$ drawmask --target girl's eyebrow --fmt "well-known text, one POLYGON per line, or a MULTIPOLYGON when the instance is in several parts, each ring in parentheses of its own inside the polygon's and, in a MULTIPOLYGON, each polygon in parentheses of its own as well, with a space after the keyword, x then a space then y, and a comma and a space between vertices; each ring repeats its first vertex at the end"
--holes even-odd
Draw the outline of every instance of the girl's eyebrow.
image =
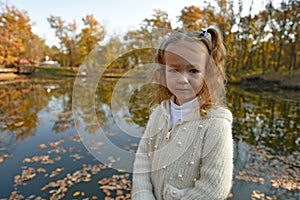
POLYGON ((192 68, 198 68, 202 65, 198 64, 189 64, 185 67, 192 68))
MULTIPOLYGON (((199 70, 200 70, 200 66, 202 65, 199 64, 189 64, 185 66, 187 69, 195 68, 199 70)), ((171 68, 177 68, 175 69, 181 68, 181 65, 175 64, 167 64, 169 65, 165 65, 171 68)))
POLYGON ((180 66, 181 65, 173 64, 169 64, 166 66, 174 68, 179 68, 180 66))

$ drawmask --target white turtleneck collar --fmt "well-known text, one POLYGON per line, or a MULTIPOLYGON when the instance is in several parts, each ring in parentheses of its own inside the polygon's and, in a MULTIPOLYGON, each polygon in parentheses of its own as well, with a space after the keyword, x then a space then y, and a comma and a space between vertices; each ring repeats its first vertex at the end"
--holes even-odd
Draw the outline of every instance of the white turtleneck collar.
POLYGON ((175 100, 175 96, 172 96, 170 99, 170 109, 171 123, 171 127, 173 127, 178 120, 181 119, 192 111, 199 107, 198 97, 196 97, 192 100, 181 105, 177 105, 174 101, 175 100))

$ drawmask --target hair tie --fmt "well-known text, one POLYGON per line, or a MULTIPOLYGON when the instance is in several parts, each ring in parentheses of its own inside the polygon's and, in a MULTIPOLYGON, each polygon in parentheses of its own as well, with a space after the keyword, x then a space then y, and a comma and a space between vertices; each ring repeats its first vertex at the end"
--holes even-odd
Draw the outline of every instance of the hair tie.
POLYGON ((206 37, 210 36, 209 35, 208 31, 206 30, 208 29, 201 28, 200 31, 200 35, 206 37))
POLYGON ((210 55, 213 48, 213 45, 212 36, 208 30, 209 29, 201 28, 199 32, 200 32, 200 38, 204 38, 202 40, 206 46, 208 50, 208 51, 210 55))

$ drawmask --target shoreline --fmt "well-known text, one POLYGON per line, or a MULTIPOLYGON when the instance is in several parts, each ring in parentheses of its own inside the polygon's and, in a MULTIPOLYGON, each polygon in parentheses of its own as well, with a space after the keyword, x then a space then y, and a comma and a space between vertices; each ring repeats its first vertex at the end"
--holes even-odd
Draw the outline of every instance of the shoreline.
MULTIPOLYGON (((300 90, 300 68, 297 72, 296 70, 293 75, 285 75, 278 72, 274 72, 263 74, 250 75, 243 77, 239 80, 233 81, 229 80, 228 83, 230 85, 239 85, 251 89, 268 90, 281 89, 296 90, 300 90)), ((52 79, 71 78, 75 78, 78 74, 80 68, 74 67, 35 67, 34 73, 30 74, 2 73, 0 73, 0 84, 2 85, 7 83, 8 84, 12 82, 24 81, 28 80, 32 78, 52 79)), ((101 75, 105 78, 114 78, 118 79, 122 77, 124 73, 112 71, 108 71, 101 75)))
POLYGON ((228 82, 232 84, 237 84, 243 86, 247 88, 256 88, 262 90, 286 89, 291 90, 300 90, 300 70, 299 70, 294 73, 294 75, 287 75, 289 74, 284 75, 278 72, 274 72, 263 74, 253 75, 241 78, 241 80, 236 82, 232 82, 228 82))

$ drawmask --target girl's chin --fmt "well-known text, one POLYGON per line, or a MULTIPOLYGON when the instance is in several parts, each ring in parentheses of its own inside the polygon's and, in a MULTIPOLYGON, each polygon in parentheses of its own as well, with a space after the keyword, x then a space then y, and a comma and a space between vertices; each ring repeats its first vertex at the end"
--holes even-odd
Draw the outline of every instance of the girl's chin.
POLYGON ((175 102, 176 104, 181 105, 190 101, 192 100, 197 96, 194 96, 190 97, 185 97, 177 98, 176 96, 175 102))

